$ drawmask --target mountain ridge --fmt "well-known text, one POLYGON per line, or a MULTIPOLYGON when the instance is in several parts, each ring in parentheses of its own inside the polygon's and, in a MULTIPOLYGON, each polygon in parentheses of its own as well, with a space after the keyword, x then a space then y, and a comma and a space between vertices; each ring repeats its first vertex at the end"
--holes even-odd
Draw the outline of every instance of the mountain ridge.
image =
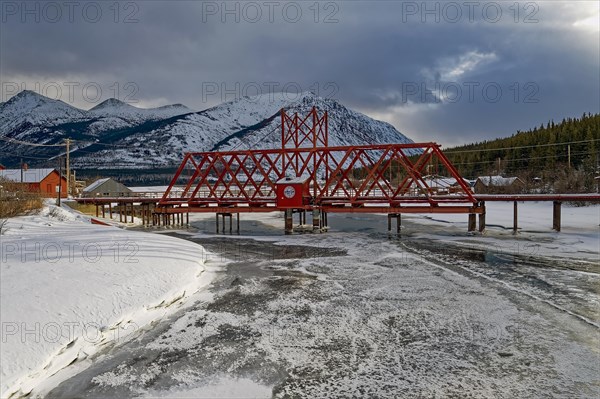
MULTIPOLYGON (((306 114, 315 106, 319 112, 329 111, 329 145, 357 145, 375 143, 408 143, 412 141, 386 122, 378 121, 346 107, 336 100, 322 98, 310 92, 300 93, 273 93, 235 99, 198 112, 185 112, 190 108, 176 104, 150 109, 151 113, 115 99, 109 99, 87 111, 83 111, 63 103, 56 103, 57 111, 42 109, 55 118, 39 117, 28 120, 5 110, 10 107, 0 106, 0 119, 12 117, 10 129, 0 127, 0 135, 18 140, 40 144, 58 144, 68 137, 73 140, 71 163, 74 168, 95 168, 99 169, 171 167, 178 164, 184 152, 193 152, 255 148, 280 148, 280 127, 279 112, 283 107, 290 113, 306 114), (165 115, 156 110, 166 110, 165 115)), ((0 140, 0 150, 10 150, 13 158, 0 156, 0 163, 11 164, 17 159, 19 152, 49 158, 59 156, 59 150, 46 148, 19 148, 0 140)), ((57 101, 43 98, 40 102, 57 101)), ((21 97, 31 97, 31 93, 26 93, 21 97)))

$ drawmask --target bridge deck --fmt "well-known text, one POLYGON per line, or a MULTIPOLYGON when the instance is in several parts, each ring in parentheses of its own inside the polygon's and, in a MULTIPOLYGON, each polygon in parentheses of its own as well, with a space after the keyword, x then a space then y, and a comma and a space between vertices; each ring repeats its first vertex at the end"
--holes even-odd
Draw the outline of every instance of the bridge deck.
MULTIPOLYGON (((322 206, 334 209, 353 208, 375 213, 384 208, 406 208, 417 207, 408 204, 427 203, 438 201, 450 201, 455 200, 459 203, 470 204, 461 197, 450 196, 412 197, 403 197, 401 201, 392 204, 386 203, 384 199, 375 197, 362 199, 361 203, 350 203, 342 198, 328 199, 322 202, 322 206)), ((240 212, 269 212, 281 210, 275 206, 275 198, 269 201, 257 201, 253 204, 237 202, 242 198, 225 198, 219 201, 201 202, 192 207, 188 206, 189 198, 170 198, 165 204, 164 200, 162 205, 181 207, 191 212, 214 212, 213 208, 233 208, 240 209, 240 212)), ((558 201, 565 202, 600 202, 600 194, 474 194, 473 197, 479 202, 496 201, 511 202, 515 201, 520 202, 558 201)), ((152 204, 158 205, 161 201, 161 197, 125 196, 126 192, 123 196, 86 198, 74 198, 77 203, 98 205, 115 203, 152 204)), ((312 209, 311 205, 303 208, 312 209)), ((440 208, 448 206, 440 204, 440 208)))

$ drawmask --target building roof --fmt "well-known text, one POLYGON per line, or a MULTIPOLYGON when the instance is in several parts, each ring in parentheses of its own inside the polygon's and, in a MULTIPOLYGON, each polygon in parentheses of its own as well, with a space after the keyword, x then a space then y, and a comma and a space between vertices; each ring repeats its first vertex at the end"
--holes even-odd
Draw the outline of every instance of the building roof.
MULTIPOLYGON (((121 183, 111 178, 102 178, 95 181, 83 189, 82 192, 87 193, 94 192, 107 182, 111 182, 122 191, 125 192, 131 192, 131 189, 130 189, 121 183)), ((109 191, 115 191, 113 190, 115 189, 111 190, 109 191)))
MULTIPOLYGON (((424 176, 423 179, 427 182, 430 187, 439 187, 443 188, 460 186, 458 182, 455 178, 450 177, 434 176, 424 176)), ((462 179, 466 185, 471 186, 475 183, 474 182, 464 178, 462 179)))
POLYGON ((519 177, 512 177, 492 176, 480 176, 477 180, 481 182, 485 186, 490 186, 490 185, 499 187, 512 185, 516 181, 520 181, 519 177))
POLYGON ((304 177, 300 176, 302 177, 286 177, 281 179, 276 182, 276 184, 303 184, 309 179, 308 177, 304 177))
POLYGON ((108 178, 101 178, 103 179, 99 179, 89 185, 83 189, 83 192, 89 192, 94 190, 101 185, 110 180, 112 179, 108 178))
POLYGON ((41 169, 30 169, 26 170, 18 169, 8 169, 0 170, 0 178, 2 178, 16 182, 31 183, 39 183, 50 174, 56 170, 52 168, 43 168, 41 169), (21 181, 21 171, 23 178, 21 181))

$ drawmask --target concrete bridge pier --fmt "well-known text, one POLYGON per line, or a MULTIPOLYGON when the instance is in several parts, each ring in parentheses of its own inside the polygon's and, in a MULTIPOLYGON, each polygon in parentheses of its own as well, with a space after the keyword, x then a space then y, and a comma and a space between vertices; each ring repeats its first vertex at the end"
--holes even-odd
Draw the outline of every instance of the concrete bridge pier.
POLYGON ((388 223, 388 233, 391 233, 392 229, 392 219, 396 218, 396 234, 400 235, 401 231, 401 214, 399 213, 395 213, 393 214, 389 214, 387 215, 388 223))
MULTIPOLYGON (((286 235, 293 234, 294 230, 294 214, 298 213, 298 218, 297 231, 306 232, 305 226, 307 225, 307 211, 304 209, 284 209, 284 230, 286 235)), ((312 220, 313 232, 321 231, 328 226, 328 217, 327 213, 319 209, 313 209, 312 214, 312 220)))
POLYGON ((285 221, 284 226, 286 236, 287 235, 293 234, 293 209, 285 209, 284 214, 285 221))
POLYGON ((321 213, 320 209, 315 208, 315 209, 312 210, 313 232, 314 231, 320 230, 321 226, 321 217, 320 213, 321 213))

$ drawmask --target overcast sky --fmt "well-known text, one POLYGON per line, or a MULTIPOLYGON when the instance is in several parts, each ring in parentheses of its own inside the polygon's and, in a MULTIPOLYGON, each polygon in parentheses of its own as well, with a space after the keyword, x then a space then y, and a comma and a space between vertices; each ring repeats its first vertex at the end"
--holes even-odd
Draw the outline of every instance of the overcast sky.
POLYGON ((3 102, 24 87, 87 109, 112 96, 142 108, 180 102, 198 111, 239 96, 285 90, 292 92, 313 90, 323 97, 332 97, 352 108, 388 122, 416 141, 436 141, 448 145, 509 135, 518 129, 525 130, 546 121, 578 116, 585 112, 600 112, 600 56, 599 1, 577 1, 565 2, 442 2, 374 1, 289 2, 273 1, 241 2, 150 1, 114 2, 41 2, 1 1, 0 76, 3 102))

